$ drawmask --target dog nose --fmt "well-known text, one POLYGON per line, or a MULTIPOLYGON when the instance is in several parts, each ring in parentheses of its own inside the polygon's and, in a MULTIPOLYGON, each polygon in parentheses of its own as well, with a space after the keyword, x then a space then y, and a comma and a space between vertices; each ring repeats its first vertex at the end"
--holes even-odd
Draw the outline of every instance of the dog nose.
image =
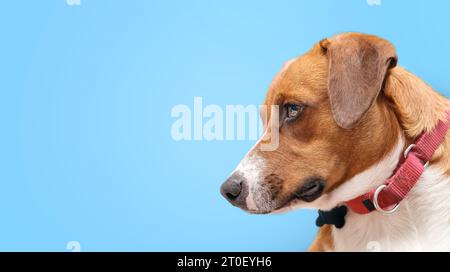
POLYGON ((242 188, 242 181, 240 181, 232 179, 229 179, 225 182, 224 182, 221 188, 222 195, 226 197, 228 200, 233 201, 238 198, 241 192, 242 188))
POLYGON ((222 184, 221 189, 221 194, 232 204, 244 208, 245 206, 245 199, 248 193, 246 185, 246 181, 242 174, 235 172, 222 184))

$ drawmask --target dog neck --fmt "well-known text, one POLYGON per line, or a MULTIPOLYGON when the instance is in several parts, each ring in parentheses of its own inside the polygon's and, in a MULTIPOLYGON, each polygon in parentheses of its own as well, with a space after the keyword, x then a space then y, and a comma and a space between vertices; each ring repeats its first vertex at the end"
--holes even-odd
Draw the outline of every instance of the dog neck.
POLYGON ((421 79, 401 67, 396 67, 390 71, 390 73, 386 79, 383 95, 387 97, 392 103, 392 107, 407 137, 412 139, 416 138, 423 132, 429 132, 434 128, 440 119, 446 118, 446 112, 449 108, 449 101, 435 91, 421 79))
MULTIPOLYGON (((446 112, 450 108, 450 104, 448 100, 439 94, 423 81, 400 66, 392 70, 386 81, 384 95, 392 102, 394 111, 401 125, 406 145, 412 143, 418 136, 424 132, 430 132, 437 125, 438 121, 446 118, 446 112)), ((450 174, 450 156, 446 156, 450 148, 450 137, 447 136, 442 145, 435 151, 432 161, 434 165, 439 167, 445 174, 450 174)))
POLYGON ((437 167, 431 165, 423 174, 415 187, 401 203, 397 211, 392 215, 385 215, 375 212, 365 215, 360 215, 351 211, 347 214, 345 227, 341 229, 333 228, 331 232, 333 250, 338 251, 428 251, 450 251, 450 230, 448 229, 450 204, 448 197, 450 193, 450 178, 437 167))

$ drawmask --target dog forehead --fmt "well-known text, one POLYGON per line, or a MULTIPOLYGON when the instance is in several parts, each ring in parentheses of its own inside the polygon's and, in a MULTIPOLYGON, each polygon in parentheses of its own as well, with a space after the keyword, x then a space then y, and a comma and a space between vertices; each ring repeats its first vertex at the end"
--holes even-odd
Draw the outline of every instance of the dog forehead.
POLYGON ((319 56, 317 50, 310 50, 302 56, 288 60, 283 65, 272 81, 268 90, 265 100, 265 104, 268 105, 278 104, 282 98, 287 97, 305 98, 305 100, 314 100, 314 96, 319 93, 313 91, 319 89, 326 89, 327 83, 327 66, 324 60, 326 58, 319 56))
POLYGON ((270 89, 274 89, 280 85, 286 77, 287 72, 288 70, 291 66, 297 59, 298 58, 293 58, 283 63, 282 67, 281 68, 275 76, 272 81, 270 87, 270 89))
POLYGON ((292 73, 290 71, 296 62, 297 62, 298 58, 294 58, 284 62, 281 68, 275 76, 272 81, 267 92, 265 99, 265 104, 270 105, 277 104, 278 100, 284 95, 289 92, 296 80, 292 77, 292 73))

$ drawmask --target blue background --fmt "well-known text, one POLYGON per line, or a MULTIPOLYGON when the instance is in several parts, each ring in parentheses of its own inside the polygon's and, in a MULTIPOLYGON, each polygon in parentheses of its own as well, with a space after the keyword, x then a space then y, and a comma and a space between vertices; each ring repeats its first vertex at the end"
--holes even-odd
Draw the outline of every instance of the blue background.
POLYGON ((47 1, 2 1, 0 11, 0 42, 0 250, 66 251, 67 241, 79 241, 82 251, 304 251, 315 235, 315 211, 297 211, 282 215, 259 216, 249 215, 229 205, 219 194, 219 187, 253 143, 249 141, 173 141, 169 131, 174 120, 169 113, 177 103, 192 106, 194 96, 203 96, 203 104, 261 104, 268 85, 284 61, 301 54, 322 38, 344 31, 358 31, 384 36, 396 45, 400 64, 420 76, 441 92, 449 94, 450 80, 446 69, 450 60, 449 1, 415 1, 381 0, 381 6, 369 6, 365 0, 339 1, 169 1, 81 0, 81 6, 69 6, 65 0, 47 1))

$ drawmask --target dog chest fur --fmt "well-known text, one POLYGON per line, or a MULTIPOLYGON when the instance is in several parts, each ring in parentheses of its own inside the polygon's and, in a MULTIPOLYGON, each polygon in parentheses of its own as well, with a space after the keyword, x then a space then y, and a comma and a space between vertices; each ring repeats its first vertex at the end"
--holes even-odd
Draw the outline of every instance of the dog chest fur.
POLYGON ((450 178, 437 168, 430 166, 425 172, 414 188, 400 206, 397 212, 392 215, 385 215, 375 212, 362 216, 351 212, 347 215, 345 228, 339 229, 333 228, 332 233, 335 251, 450 251, 450 198, 450 178))

